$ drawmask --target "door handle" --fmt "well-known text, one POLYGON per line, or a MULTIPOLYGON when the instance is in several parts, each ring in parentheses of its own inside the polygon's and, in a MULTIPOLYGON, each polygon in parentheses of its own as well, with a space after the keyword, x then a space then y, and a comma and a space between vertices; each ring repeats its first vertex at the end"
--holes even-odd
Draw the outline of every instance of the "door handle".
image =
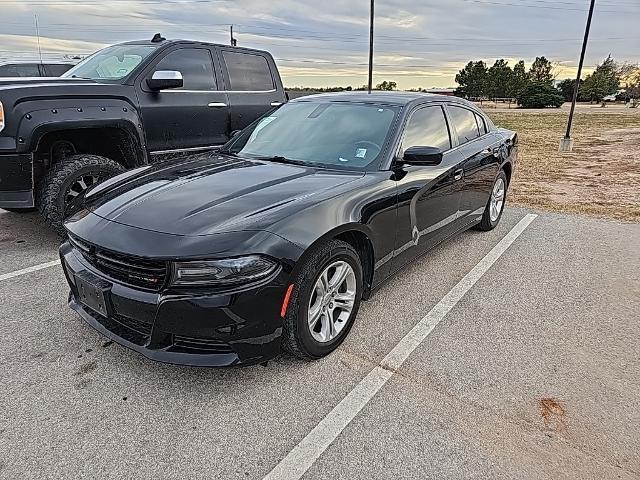
POLYGON ((208 104, 209 109, 210 108, 223 108, 228 106, 226 103, 222 102, 212 102, 208 104))
POLYGON ((277 101, 275 102, 271 102, 270 106, 271 105, 273 107, 281 106, 282 104, 282 102, 277 102, 277 101))
POLYGON ((461 169, 459 169, 455 171, 453 177, 455 181, 462 179, 463 175, 463 170, 461 169))

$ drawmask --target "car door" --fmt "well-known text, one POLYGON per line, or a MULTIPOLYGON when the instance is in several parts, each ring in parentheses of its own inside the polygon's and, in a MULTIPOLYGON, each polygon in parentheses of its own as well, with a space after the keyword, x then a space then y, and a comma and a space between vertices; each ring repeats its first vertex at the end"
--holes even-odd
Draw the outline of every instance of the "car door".
POLYGON ((272 60, 267 56, 259 52, 220 48, 219 53, 223 69, 231 111, 231 130, 241 130, 258 118, 286 101, 280 79, 272 60))
POLYGON ((394 170, 397 184, 398 200, 398 226, 395 251, 394 269, 400 268, 422 253, 444 240, 454 232, 461 195, 460 183, 462 176, 460 165, 461 158, 458 151, 452 149, 451 135, 443 108, 440 104, 420 107, 411 113, 405 127, 403 139, 394 170), (433 166, 403 165, 401 159, 405 150, 413 146, 430 146, 440 148, 443 152, 443 160, 439 165, 433 166))
POLYGON ((475 222, 481 217, 488 201, 493 183, 499 169, 500 161, 500 141, 489 129, 482 115, 460 105, 447 104, 446 110, 456 138, 459 152, 462 157, 463 184, 460 207, 460 217, 458 221, 461 225, 475 222))
POLYGON ((147 141, 147 148, 154 155, 169 151, 212 147, 225 143, 229 137, 229 107, 226 93, 219 90, 211 50, 203 46, 181 46, 171 50, 158 61, 144 72, 138 84, 139 103, 147 141), (161 70, 179 71, 182 75, 184 84, 182 88, 153 91, 146 85, 146 79, 151 77, 155 71, 161 70))

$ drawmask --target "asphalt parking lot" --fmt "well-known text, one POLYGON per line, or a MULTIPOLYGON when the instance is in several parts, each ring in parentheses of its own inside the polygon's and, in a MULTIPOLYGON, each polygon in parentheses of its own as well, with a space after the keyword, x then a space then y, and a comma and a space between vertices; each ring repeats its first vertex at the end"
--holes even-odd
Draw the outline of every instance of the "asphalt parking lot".
MULTIPOLYGON (((538 215, 466 293, 335 438, 311 460, 303 479, 547 478, 640 479, 640 225, 536 211, 538 215)), ((498 228, 488 233, 470 231, 440 247, 393 279, 362 307, 351 334, 339 350, 321 361, 307 363, 283 356, 265 366, 226 370, 199 369, 154 363, 101 337, 66 307, 67 287, 59 266, 0 280, 0 478, 178 478, 261 479, 278 466, 383 359, 530 211, 508 207, 498 228)), ((36 214, 17 215, 0 210, 0 276, 56 259, 57 238, 46 230, 36 214)))

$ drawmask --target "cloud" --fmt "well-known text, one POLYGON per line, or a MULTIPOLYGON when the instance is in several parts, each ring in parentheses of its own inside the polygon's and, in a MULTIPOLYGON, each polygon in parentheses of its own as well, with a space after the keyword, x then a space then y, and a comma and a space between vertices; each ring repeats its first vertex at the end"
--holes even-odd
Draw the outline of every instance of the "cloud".
MULTIPOLYGON (((206 2, 195 0, 104 0, 98 3, 87 0, 15 0, 15 8, 4 8, 0 46, 0 58, 36 56, 37 48, 34 25, 34 12, 39 16, 42 49, 47 58, 68 54, 88 53, 105 45, 122 41, 150 38, 157 31, 169 38, 189 38, 227 44, 229 39, 229 25, 233 24, 240 45, 267 49, 277 57, 286 85, 360 85, 366 82, 368 38, 368 1, 335 0, 214 0, 206 2)), ((384 0, 376 3, 376 80, 395 80, 401 88, 441 86, 454 86, 455 73, 470 59, 482 59, 491 64, 498 58, 508 58, 511 64, 522 58, 529 64, 538 54, 557 62, 559 77, 574 76, 586 15, 582 4, 576 0, 554 4, 530 0, 516 2, 505 0, 384 0)), ((610 52, 614 57, 637 62, 640 39, 635 24, 640 14, 640 6, 628 2, 597 6, 586 63, 592 67, 610 52)))

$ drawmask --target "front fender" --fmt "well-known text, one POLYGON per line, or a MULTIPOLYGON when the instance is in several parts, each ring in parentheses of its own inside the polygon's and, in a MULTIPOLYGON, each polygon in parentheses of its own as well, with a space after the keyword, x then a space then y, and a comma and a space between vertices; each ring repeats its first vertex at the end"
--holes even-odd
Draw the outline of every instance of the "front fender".
POLYGON ((334 197, 308 207, 270 226, 268 230, 299 246, 306 252, 315 246, 347 232, 356 232, 364 234, 370 240, 373 251, 375 270, 383 268, 392 256, 395 244, 395 234, 397 227, 397 194, 396 183, 391 177, 391 172, 369 172, 357 186, 334 197))

